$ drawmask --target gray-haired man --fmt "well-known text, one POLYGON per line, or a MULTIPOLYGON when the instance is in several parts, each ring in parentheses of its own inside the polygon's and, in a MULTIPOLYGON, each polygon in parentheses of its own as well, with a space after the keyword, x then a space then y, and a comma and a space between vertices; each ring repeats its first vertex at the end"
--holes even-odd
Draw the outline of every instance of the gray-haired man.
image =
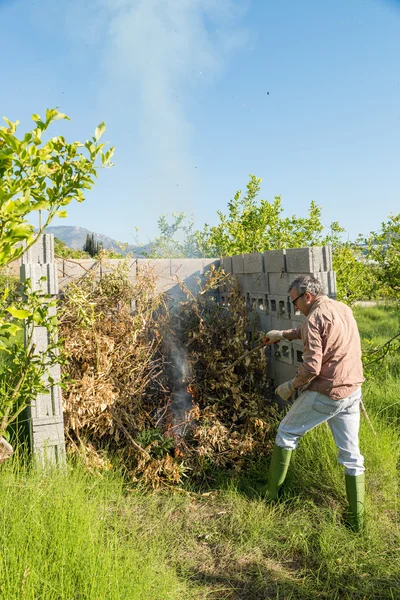
POLYGON ((276 393, 286 401, 297 391, 301 392, 279 426, 270 467, 267 486, 265 490, 267 500, 276 499, 287 472, 292 452, 297 447, 299 439, 308 431, 323 422, 328 423, 339 451, 338 462, 344 465, 347 497, 349 504, 349 525, 358 532, 363 526, 364 500, 364 461, 359 449, 358 436, 360 417, 361 385, 364 380, 362 369, 360 338, 356 322, 350 308, 344 304, 331 299, 323 294, 321 283, 312 275, 304 275, 295 279, 290 286, 289 291, 293 305, 305 315, 306 319, 299 328, 283 331, 271 330, 266 335, 266 344, 273 344, 283 338, 288 340, 301 339, 304 345, 303 361, 294 378, 278 386, 276 393))

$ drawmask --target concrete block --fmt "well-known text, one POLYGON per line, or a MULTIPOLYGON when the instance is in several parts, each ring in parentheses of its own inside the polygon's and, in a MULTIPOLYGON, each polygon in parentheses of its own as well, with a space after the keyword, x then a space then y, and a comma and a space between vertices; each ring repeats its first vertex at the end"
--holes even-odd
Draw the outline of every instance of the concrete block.
POLYGON ((108 259, 106 260, 101 262, 99 266, 99 273, 100 277, 104 276, 104 275, 112 273, 120 264, 124 262, 123 259, 108 259))
POLYGON ((171 276, 171 259, 138 259, 137 268, 137 274, 149 272, 154 274, 156 287, 156 293, 164 293, 169 292, 174 286, 181 291, 176 279, 174 280, 171 276))
POLYGON ((243 255, 244 263, 244 272, 248 274, 258 273, 262 273, 264 271, 263 264, 263 253, 249 253, 243 255))
POLYGON ((275 366, 276 362, 272 357, 272 352, 271 347, 267 347, 266 349, 267 355, 267 377, 273 381, 275 381, 275 366))
POLYGON ((282 361, 274 360, 273 359, 271 371, 273 372, 273 380, 275 387, 291 379, 296 375, 297 367, 292 364, 289 364, 282 361))
POLYGON ((34 419, 31 422, 31 448, 36 458, 42 465, 51 464, 64 464, 65 460, 65 443, 63 422, 61 421, 45 424, 36 424, 34 419))
POLYGON ((289 286, 292 280, 291 276, 289 274, 282 272, 279 273, 272 272, 268 273, 269 285, 269 290, 271 294, 278 295, 288 295, 289 286))
POLYGON ((30 247, 21 257, 21 264, 48 264, 54 262, 54 234, 43 234, 37 241, 37 242, 30 247))
POLYGON ((137 275, 137 259, 132 259, 130 263, 129 271, 128 276, 131 283, 135 283, 137 275))
POLYGON ((42 294, 47 294, 56 295, 58 292, 58 279, 57 268, 55 264, 37 264, 23 263, 20 268, 20 278, 22 282, 26 282, 30 278, 32 290, 39 292, 42 294))
POLYGON ((261 295, 253 293, 246 293, 245 298, 246 296, 246 305, 248 309, 253 311, 260 315, 268 314, 268 309, 267 307, 265 295, 261 295))
POLYGON ((97 267, 97 261, 90 259, 81 259, 79 260, 63 260, 63 277, 71 280, 76 279, 83 276, 97 267))
POLYGON ((292 342, 285 340, 281 340, 279 343, 274 345, 274 356, 275 360, 289 364, 293 364, 293 349, 292 342))
POLYGON ((293 328, 293 324, 291 320, 286 319, 278 317, 274 313, 270 313, 271 317, 271 329, 278 330, 285 330, 292 329, 296 327, 296 324, 293 328))
POLYGON ((296 310, 292 313, 291 318, 294 327, 297 327, 301 325, 301 323, 303 323, 305 319, 305 316, 298 310, 296 310))
POLYGON ((170 272, 171 276, 176 276, 183 281, 187 277, 196 274, 199 276, 203 275, 203 259, 170 259, 170 272))
POLYGON ((278 273, 286 271, 286 250, 270 250, 263 253, 264 263, 264 271, 269 273, 271 272, 278 273))
POLYGON ((260 314, 259 317, 259 330, 265 333, 271 330, 272 328, 272 319, 270 315, 264 314, 260 314))
POLYGON ((32 343, 36 345, 35 354, 45 353, 47 350, 49 342, 49 335, 48 331, 46 327, 40 326, 35 326, 33 334, 32 343))
POLYGON ((221 267, 221 260, 217 258, 204 258, 202 259, 203 263, 203 268, 202 272, 204 276, 205 275, 210 271, 211 266, 214 266, 216 269, 221 267))
POLYGON ((221 265, 225 273, 233 273, 232 261, 232 257, 223 257, 221 260, 221 265))
POLYGON ((281 295, 269 294, 269 309, 271 314, 282 319, 291 319, 292 314, 293 310, 293 306, 288 295, 281 295))
POLYGON ((41 419, 32 419, 32 428, 33 440, 35 444, 42 445, 47 442, 51 444, 58 444, 64 442, 64 433, 63 420, 55 416, 52 420, 50 419, 44 421, 41 419))
POLYGON ((324 275, 326 278, 326 283, 324 283, 326 290, 327 295, 335 300, 337 293, 336 276, 336 272, 332 271, 327 271, 324 275))
POLYGON ((245 273, 244 268, 244 261, 243 256, 241 253, 240 255, 232 256, 232 272, 235 274, 243 274, 245 273))
POLYGON ((252 274, 247 274, 242 277, 242 282, 243 288, 252 293, 262 293, 269 294, 269 286, 268 275, 265 273, 254 273, 252 274))
POLYGON ((293 361, 294 365, 299 366, 302 364, 303 360, 303 356, 304 346, 302 341, 300 340, 294 340, 292 341, 293 353, 293 361))
POLYGON ((286 251, 286 266, 287 272, 294 273, 311 273, 323 271, 332 271, 332 251, 330 246, 318 247, 312 247, 288 249, 286 251))

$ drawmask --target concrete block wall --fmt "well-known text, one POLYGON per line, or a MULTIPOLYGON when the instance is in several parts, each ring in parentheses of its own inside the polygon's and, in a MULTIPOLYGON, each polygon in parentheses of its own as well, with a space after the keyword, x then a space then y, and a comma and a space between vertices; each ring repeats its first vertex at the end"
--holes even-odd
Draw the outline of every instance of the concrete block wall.
MULTIPOLYGON (((234 274, 239 281, 248 309, 252 314, 252 319, 256 316, 259 330, 265 332, 271 329, 285 330, 299 327, 304 319, 303 315, 294 309, 288 291, 289 286, 296 277, 303 274, 312 274, 322 282, 325 293, 332 298, 336 298, 336 278, 332 268, 332 257, 331 246, 268 251, 263 253, 244 254, 221 258, 221 265, 226 271, 234 274)), ((269 358, 269 375, 276 385, 294 377, 296 371, 302 360, 303 346, 300 340, 290 342, 283 340, 278 344, 268 348, 269 358)))
MULTIPOLYGON (((161 259, 131 258, 130 262, 129 277, 131 281, 135 281, 139 272, 149 267, 154 271, 156 278, 156 292, 167 294, 172 304, 185 300, 187 296, 182 288, 181 283, 194 295, 198 292, 205 281, 205 276, 211 265, 220 266, 220 259, 209 258, 191 259, 161 259)), ((60 289, 64 288, 70 282, 88 274, 97 267, 97 261, 92 259, 57 259, 57 272, 60 289)), ((99 277, 111 272, 122 259, 108 259, 99 266, 99 277)), ((41 264, 36 266, 40 268, 41 264)))
MULTIPOLYGON (((288 291, 289 285, 300 274, 312 274, 320 279, 326 293, 331 297, 336 297, 336 281, 335 274, 332 270, 332 259, 331 248, 327 246, 268 251, 263 253, 252 253, 214 259, 131 259, 130 277, 133 281, 143 268, 150 267, 155 270, 157 281, 157 291, 169 295, 172 306, 187 298, 180 284, 184 284, 191 293, 195 295, 205 280, 205 275, 212 264, 216 267, 222 266, 226 273, 233 274, 239 281, 252 321, 256 320, 259 330, 265 332, 271 329, 291 329, 299 326, 303 320, 301 313, 294 310, 288 291)), ((40 249, 34 248, 27 252, 21 268, 21 278, 30 277, 37 282, 41 275, 46 274, 46 281, 41 284, 43 293, 52 293, 57 284, 54 266, 49 260, 52 255, 52 241, 45 235, 40 249)), ((289 342, 283 341, 279 345, 269 348, 269 375, 276 385, 293 377, 302 360, 302 345, 300 341, 289 342)), ((70 281, 81 276, 95 268, 97 262, 91 259, 75 260, 59 260, 57 262, 58 281, 61 287, 70 281)), ((229 283, 222 283, 214 297, 222 303, 226 303, 229 290, 229 283)), ((108 272, 118 264, 119 259, 109 259, 101 268, 100 276, 108 272)), ((58 406, 58 392, 54 392, 53 406, 58 406)), ((32 417, 43 419, 40 411, 32 417)), ((41 427, 42 421, 37 421, 37 427, 41 427)), ((46 405, 43 397, 40 406, 46 405)), ((51 417, 58 417, 55 411, 51 417)), ((48 406, 45 411, 49 412, 48 406)))
POLYGON ((195 295, 199 292, 206 280, 206 274, 212 264, 216 267, 220 267, 220 260, 212 258, 201 258, 197 259, 136 259, 137 273, 146 268, 150 268, 155 271, 156 279, 156 292, 167 294, 171 306, 187 299, 185 288, 192 294, 195 295))
MULTIPOLYGON (((31 449, 41 463, 63 464, 65 460, 65 447, 61 390, 59 383, 61 378, 60 365, 52 365, 44 377, 49 393, 38 395, 27 409, 27 415, 31 449), (49 376, 55 383, 49 384, 49 376)), ((54 235, 45 233, 21 258, 20 277, 23 282, 30 278, 32 289, 44 295, 56 296, 58 292, 58 284, 57 269, 54 260, 54 235), (44 276, 45 280, 41 281, 44 276)), ((25 339, 28 340, 32 332, 32 342, 35 346, 35 352, 40 355, 47 354, 49 343, 49 335, 47 329, 42 326, 34 326, 33 332, 25 330, 25 339)), ((54 307, 48 308, 49 312, 55 313, 54 307)))

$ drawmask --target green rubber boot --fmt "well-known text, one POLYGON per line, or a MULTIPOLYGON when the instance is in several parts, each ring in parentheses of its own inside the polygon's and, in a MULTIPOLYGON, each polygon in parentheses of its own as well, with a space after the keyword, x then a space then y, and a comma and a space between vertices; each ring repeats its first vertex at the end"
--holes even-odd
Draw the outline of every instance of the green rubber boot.
POLYGON ((268 473, 268 483, 258 490, 263 495, 266 502, 270 502, 276 500, 278 497, 279 489, 285 480, 291 458, 292 451, 281 447, 275 444, 268 473))
POLYGON ((363 474, 357 476, 345 475, 346 492, 349 508, 347 518, 347 524, 353 531, 358 532, 362 531, 364 524, 364 508, 365 486, 365 478, 363 474))

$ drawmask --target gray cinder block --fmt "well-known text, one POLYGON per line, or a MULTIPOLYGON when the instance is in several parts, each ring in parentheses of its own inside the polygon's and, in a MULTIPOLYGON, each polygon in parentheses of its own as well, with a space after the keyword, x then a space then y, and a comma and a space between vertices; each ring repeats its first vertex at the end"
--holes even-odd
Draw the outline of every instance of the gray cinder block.
POLYGON ((291 315, 291 319, 293 322, 294 327, 298 327, 305 320, 305 316, 298 310, 295 310, 291 315))
POLYGON ((56 295, 58 292, 58 278, 56 264, 33 264, 23 263, 20 268, 20 281, 25 282, 30 278, 32 290, 39 292, 42 294, 47 294, 56 295))
POLYGON ((287 320, 291 318, 293 310, 293 307, 290 298, 287 294, 285 295, 269 294, 268 298, 270 307, 269 306, 270 314, 276 317, 287 320))
POLYGON ((248 291, 256 293, 262 293, 269 294, 269 285, 268 274, 262 272, 258 273, 249 274, 245 275, 245 284, 248 291))
POLYGON ((46 264, 54 262, 54 234, 44 234, 21 256, 21 264, 46 264))
POLYGON ((33 419, 31 421, 31 443, 32 449, 38 460, 43 464, 62 464, 65 460, 65 445, 63 421, 59 420, 48 421, 47 423, 42 423, 33 419))
MULTIPOLYGON (((203 263, 203 269, 202 271, 205 276, 210 269, 212 265, 216 268, 222 267, 221 266, 221 260, 217 258, 204 258, 202 259, 203 263)), ((192 259, 187 259, 190 260, 192 259)))
POLYGON ((223 271, 224 269, 225 273, 233 273, 232 262, 232 257, 223 257, 221 260, 223 271))
POLYGON ((274 376, 273 378, 275 387, 289 380, 293 379, 296 374, 297 367, 292 364, 289 364, 282 361, 273 360, 273 372, 274 376))
POLYGON ((290 274, 282 272, 279 273, 271 272, 268 274, 269 284, 269 290, 271 294, 278 295, 288 295, 288 291, 292 278, 290 274))
POLYGON ((243 256, 241 253, 240 255, 232 256, 232 272, 235 274, 243 274, 245 273, 244 268, 244 261, 243 256))
POLYGON ((274 356, 275 360, 289 364, 293 364, 293 347, 291 342, 287 340, 283 339, 279 343, 274 345, 274 356))
POLYGON ((273 272, 275 273, 286 272, 286 250, 270 250, 263 253, 264 263, 264 271, 269 273, 273 272))
MULTIPOLYGON (((53 365, 43 377, 43 385, 49 389, 49 394, 41 393, 36 396, 27 410, 30 433, 30 443, 33 452, 42 464, 48 461, 55 463, 65 463, 65 449, 61 395, 61 390, 59 385, 60 377, 60 365, 53 365)), ((54 262, 54 239, 52 235, 45 234, 23 256, 21 262, 20 276, 22 281, 31 280, 33 290, 54 296, 58 293, 58 275, 57 270, 61 265, 54 262)), ((48 331, 45 327, 37 326, 29 330, 26 325, 25 332, 25 343, 28 343, 32 332, 32 342, 35 346, 35 353, 46 356, 50 340, 48 331)), ((61 264, 62 277, 65 276, 65 260, 61 264)), ((54 307, 48 307, 54 317, 54 307)))
POLYGON ((304 346, 302 341, 300 340, 294 340, 292 341, 293 353, 293 362, 295 366, 299 366, 302 364, 303 360, 303 356, 304 346))
POLYGON ((259 330, 265 333, 271 330, 272 328, 272 320, 270 315, 266 314, 260 314, 259 317, 259 330))
POLYGON ((293 273, 313 273, 323 271, 328 271, 332 270, 332 251, 330 246, 319 247, 315 246, 313 247, 286 249, 286 267, 288 272, 293 273))
POLYGON ((244 272, 247 274, 257 273, 261 273, 264 271, 263 264, 263 257, 262 253, 249 253, 243 255, 244 263, 244 272))

